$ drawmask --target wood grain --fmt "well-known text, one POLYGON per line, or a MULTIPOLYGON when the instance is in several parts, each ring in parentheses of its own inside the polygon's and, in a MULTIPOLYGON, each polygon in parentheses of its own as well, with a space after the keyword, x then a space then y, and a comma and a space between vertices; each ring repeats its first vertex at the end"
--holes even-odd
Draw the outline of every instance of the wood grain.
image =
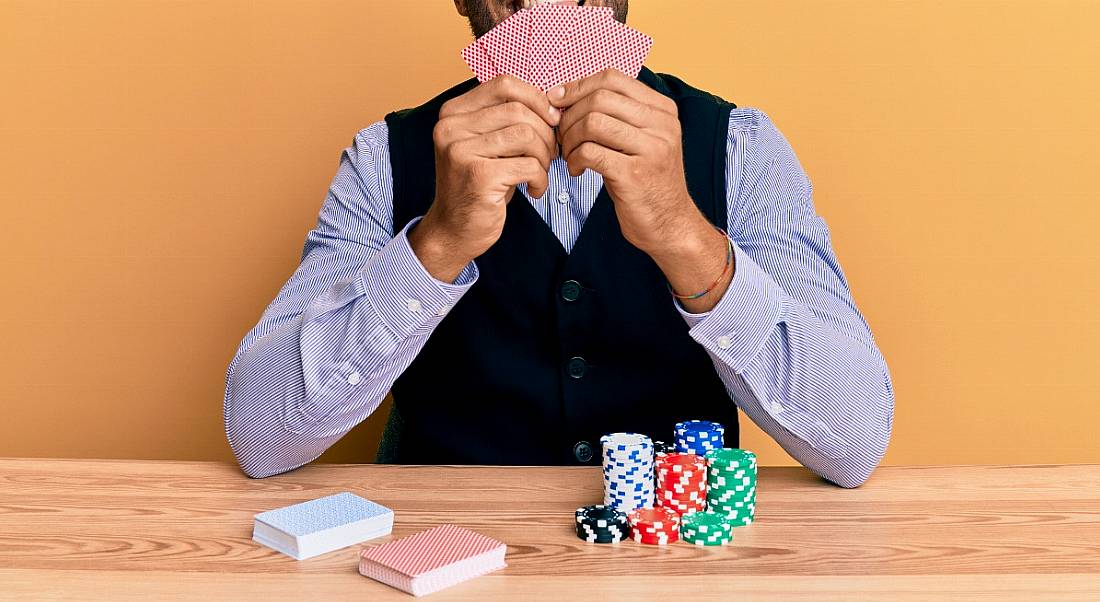
POLYGON ((507 570, 435 595, 433 599, 492 599, 555 600, 596 591, 608 598, 667 598, 679 591, 719 600, 733 592, 750 598, 813 599, 962 597, 1100 599, 1100 465, 885 467, 860 489, 848 490, 833 487, 799 468, 762 468, 759 482, 757 523, 737 530, 734 546, 715 550, 679 545, 662 548, 625 543, 614 547, 585 544, 572 533, 572 510, 603 498, 599 469, 580 467, 508 467, 316 465, 264 480, 247 479, 234 465, 196 462, 0 459, 0 597, 134 599, 224 596, 365 596, 369 599, 408 599, 406 595, 358 576, 352 547, 299 563, 250 541, 254 513, 348 489, 396 510, 393 539, 444 522, 456 522, 509 544, 507 570))

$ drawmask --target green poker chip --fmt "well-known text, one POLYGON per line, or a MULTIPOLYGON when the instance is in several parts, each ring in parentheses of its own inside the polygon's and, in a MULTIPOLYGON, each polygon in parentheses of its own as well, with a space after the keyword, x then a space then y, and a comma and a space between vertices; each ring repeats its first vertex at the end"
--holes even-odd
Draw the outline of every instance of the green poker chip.
MULTIPOLYGON (((732 532, 732 527, 751 524, 755 517, 757 484, 757 457, 752 451, 730 448, 709 450, 705 455, 708 468, 707 473, 707 506, 708 512, 726 521, 732 532)), ((685 537, 695 539, 715 539, 714 534, 710 537, 702 536, 699 528, 690 526, 688 530, 695 535, 685 537)))

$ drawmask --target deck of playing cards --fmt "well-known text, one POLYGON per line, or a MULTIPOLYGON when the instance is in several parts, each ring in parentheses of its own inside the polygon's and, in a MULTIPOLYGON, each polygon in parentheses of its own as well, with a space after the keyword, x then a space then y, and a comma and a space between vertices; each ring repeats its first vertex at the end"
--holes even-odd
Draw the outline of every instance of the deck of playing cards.
POLYGON ((505 567, 506 544, 455 525, 445 524, 384 544, 363 549, 360 555, 359 573, 417 596, 425 595, 505 567))
POLYGON ((468 46, 462 52, 462 56, 481 83, 502 74, 508 74, 527 82, 545 92, 556 85, 588 76, 610 67, 615 68, 632 77, 637 77, 652 45, 650 37, 615 20, 612 7, 592 7, 543 2, 526 9, 518 10, 468 46))
POLYGON ((394 514, 390 509, 348 492, 333 495, 265 512, 255 515, 253 539, 258 542, 299 560, 305 559, 364 541, 389 534, 392 529, 394 514))

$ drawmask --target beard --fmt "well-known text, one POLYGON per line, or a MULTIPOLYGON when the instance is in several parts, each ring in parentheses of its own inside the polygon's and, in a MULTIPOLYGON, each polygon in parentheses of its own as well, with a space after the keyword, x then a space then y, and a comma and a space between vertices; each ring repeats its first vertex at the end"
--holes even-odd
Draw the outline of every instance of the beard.
MULTIPOLYGON (((475 38, 479 38, 513 13, 521 3, 511 0, 467 0, 466 6, 468 19, 471 30, 475 38)), ((579 5, 596 6, 609 6, 613 8, 613 15, 616 21, 626 24, 629 0, 579 0, 579 5)))

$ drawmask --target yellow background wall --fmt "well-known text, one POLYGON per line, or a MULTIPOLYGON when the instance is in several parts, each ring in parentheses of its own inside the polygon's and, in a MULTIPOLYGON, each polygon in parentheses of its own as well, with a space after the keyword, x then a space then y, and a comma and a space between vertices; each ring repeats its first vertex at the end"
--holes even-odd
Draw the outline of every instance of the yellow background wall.
MULTIPOLYGON (((470 33, 450 2, 173 0, 0 0, 0 203, 0 288, 0 455, 228 459, 221 414, 224 372, 235 348, 294 268, 344 148, 358 131, 394 108, 415 105, 469 75, 458 54, 470 33)), ((629 23, 656 39, 648 65, 739 103, 764 109, 791 141, 814 185, 816 206, 829 225, 849 281, 892 369, 897 393, 895 434, 887 463, 1100 462, 1098 366, 1100 266, 1097 238, 1100 108, 1100 2, 1083 1, 708 1, 634 0, 629 23)), ((385 412, 370 419, 326 455, 329 460, 369 461, 385 412)), ((753 427, 743 441, 772 464, 791 461, 753 427)))

